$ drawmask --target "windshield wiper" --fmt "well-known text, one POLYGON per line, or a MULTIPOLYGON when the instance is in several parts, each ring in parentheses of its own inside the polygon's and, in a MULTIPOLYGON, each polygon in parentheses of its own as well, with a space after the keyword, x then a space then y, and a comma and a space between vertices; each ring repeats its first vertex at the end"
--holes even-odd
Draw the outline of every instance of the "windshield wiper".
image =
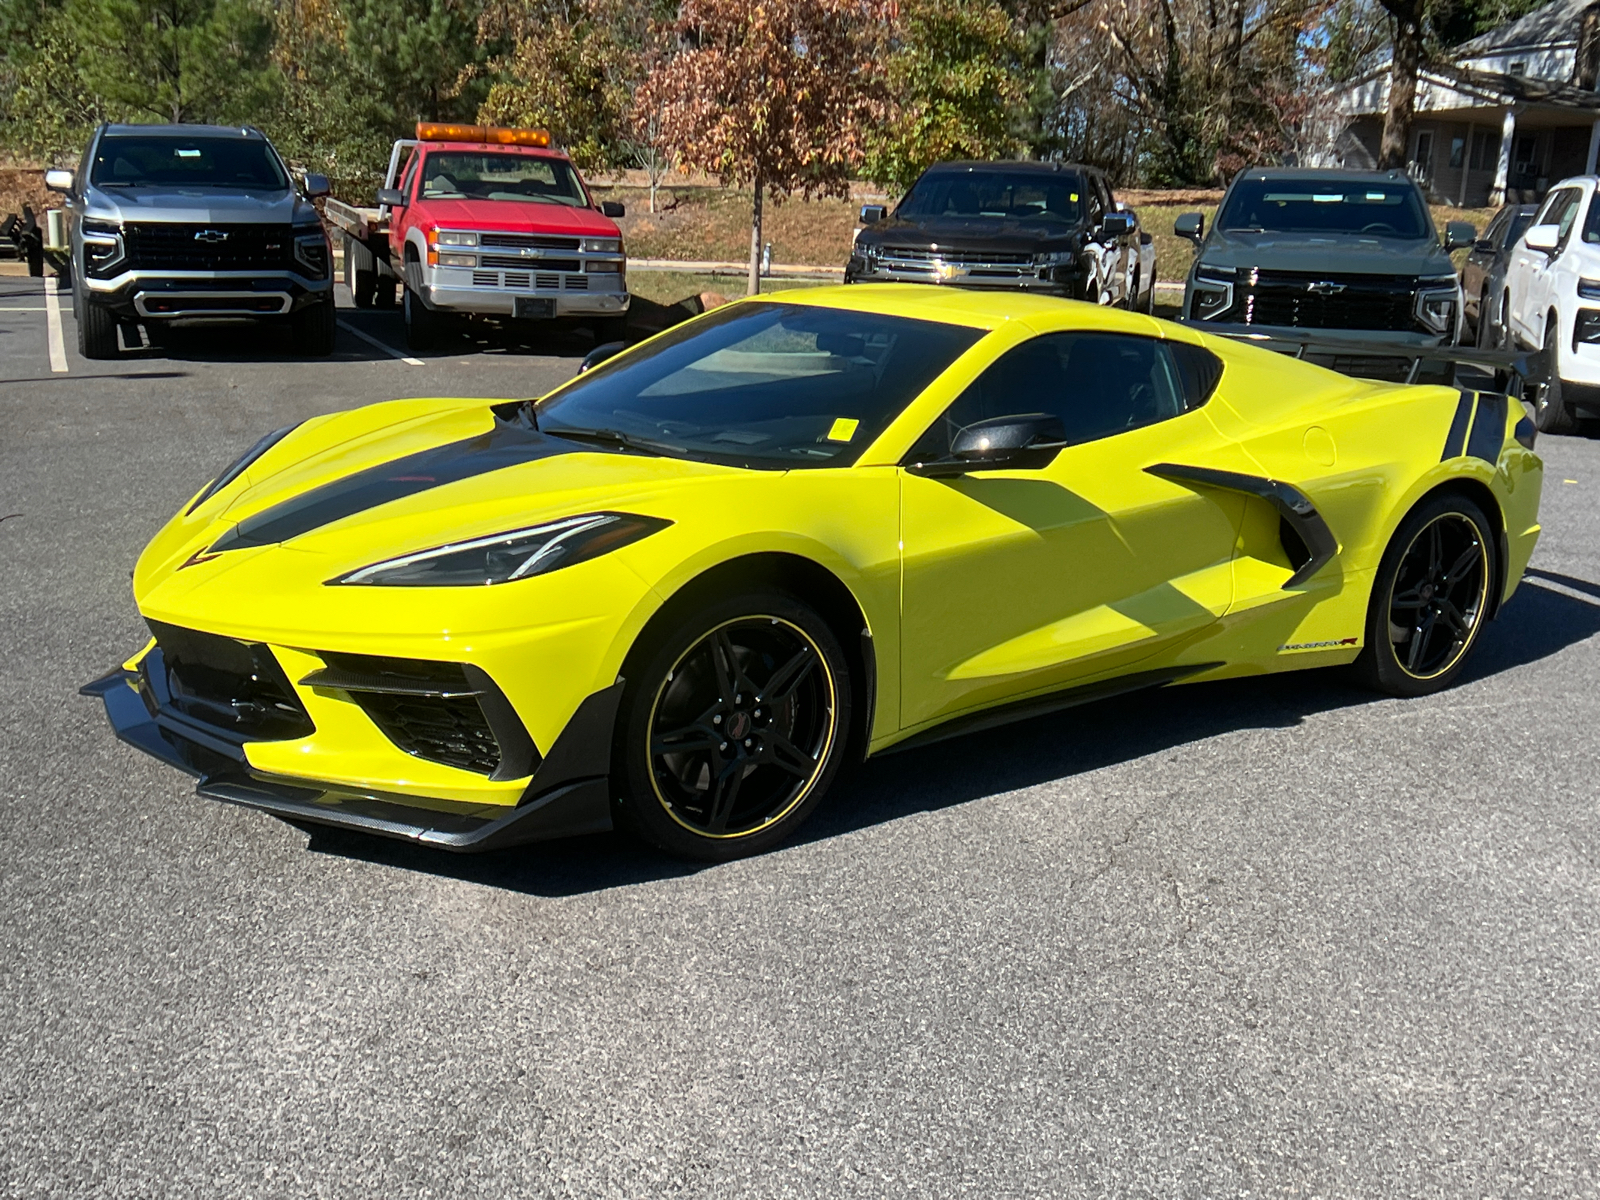
POLYGON ((686 448, 644 438, 640 438, 609 428, 591 430, 571 428, 541 428, 541 432, 554 436, 576 441, 586 441, 644 454, 659 455, 663 452, 674 454, 687 453, 686 448))

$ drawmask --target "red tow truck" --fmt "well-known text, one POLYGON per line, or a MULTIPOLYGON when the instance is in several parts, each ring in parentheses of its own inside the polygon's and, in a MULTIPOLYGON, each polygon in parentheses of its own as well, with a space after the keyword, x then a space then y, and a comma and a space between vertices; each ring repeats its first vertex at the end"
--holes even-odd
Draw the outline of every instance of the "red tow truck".
POLYGON ((324 215, 341 233, 345 255, 345 279, 359 307, 393 305, 397 284, 401 290, 408 347, 426 349, 458 319, 468 317, 522 322, 568 319, 588 326, 600 343, 621 339, 629 303, 622 236, 614 220, 626 212, 620 203, 595 201, 574 165, 545 131, 421 122, 414 138, 396 141, 375 210, 328 200, 324 215))

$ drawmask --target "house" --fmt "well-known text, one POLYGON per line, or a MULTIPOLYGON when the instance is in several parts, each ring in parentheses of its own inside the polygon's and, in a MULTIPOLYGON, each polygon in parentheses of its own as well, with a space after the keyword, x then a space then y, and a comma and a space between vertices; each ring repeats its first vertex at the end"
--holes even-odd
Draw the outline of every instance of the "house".
MULTIPOLYGON (((1471 207, 1538 200, 1560 178, 1595 172, 1600 148, 1600 91, 1595 90, 1600 63, 1600 3, 1595 0, 1558 0, 1454 48, 1447 63, 1429 65, 1419 76, 1407 167, 1435 202, 1471 207)), ((1389 94, 1387 61, 1346 87, 1337 100, 1342 128, 1334 156, 1344 167, 1375 167, 1389 94)))

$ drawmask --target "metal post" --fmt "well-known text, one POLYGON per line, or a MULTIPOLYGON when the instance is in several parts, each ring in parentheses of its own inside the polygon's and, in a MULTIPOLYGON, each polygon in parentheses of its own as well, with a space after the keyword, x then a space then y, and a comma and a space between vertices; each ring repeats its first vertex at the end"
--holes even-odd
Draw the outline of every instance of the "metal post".
POLYGON ((772 265, 772 259, 773 247, 771 242, 766 242, 763 248, 760 264, 760 272, 763 277, 770 277, 772 265))
POLYGON ((1473 143, 1475 132, 1475 123, 1469 120, 1467 124, 1461 166, 1461 175, 1458 198, 1458 207, 1465 207, 1465 203, 1468 185, 1468 177, 1470 172, 1473 143))

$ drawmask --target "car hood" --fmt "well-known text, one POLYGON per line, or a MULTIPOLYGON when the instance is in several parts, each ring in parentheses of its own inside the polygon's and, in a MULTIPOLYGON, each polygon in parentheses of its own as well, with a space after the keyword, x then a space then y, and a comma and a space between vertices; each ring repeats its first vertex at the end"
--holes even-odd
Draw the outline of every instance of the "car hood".
POLYGON ((1416 275, 1454 275, 1452 263, 1438 242, 1430 239, 1412 241, 1389 238, 1296 234, 1273 232, 1212 231, 1197 259, 1197 265, 1226 269, 1253 268, 1299 272, 1328 272, 1338 274, 1416 275))
POLYGON ((315 218, 315 209, 294 192, 261 190, 237 191, 212 188, 138 188, 92 190, 85 215, 109 217, 125 221, 236 224, 273 224, 315 218))
POLYGON ((180 575, 188 587, 242 559, 263 553, 288 554, 302 564, 308 555, 320 560, 313 569, 324 579, 386 558, 465 539, 513 530, 560 517, 593 511, 646 510, 665 493, 692 482, 745 473, 742 469, 603 449, 538 433, 525 422, 505 417, 516 405, 489 407, 481 400, 409 400, 382 404, 306 423, 280 441, 228 487, 174 517, 144 551, 134 575, 138 597, 180 575))
POLYGON ((857 237, 858 247, 890 245, 903 248, 1034 252, 1066 246, 1072 239, 1078 227, 1054 223, 1043 225, 1037 221, 997 218, 982 219, 945 217, 917 221, 892 218, 864 229, 857 237))
POLYGON ((458 229, 565 234, 574 236, 619 237, 620 233, 614 222, 593 209, 572 207, 561 204, 519 201, 428 199, 417 202, 417 215, 439 225, 458 229))

